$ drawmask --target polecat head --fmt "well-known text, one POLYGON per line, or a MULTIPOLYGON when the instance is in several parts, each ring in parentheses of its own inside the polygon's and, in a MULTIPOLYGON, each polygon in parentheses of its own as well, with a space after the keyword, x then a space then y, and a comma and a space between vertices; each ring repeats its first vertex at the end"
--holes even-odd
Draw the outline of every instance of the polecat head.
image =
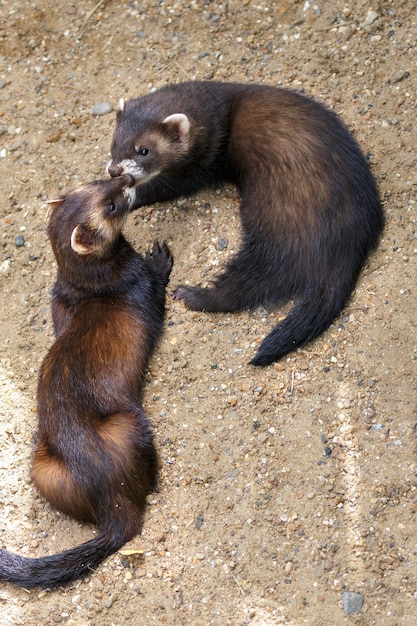
POLYGON ((119 237, 124 224, 135 197, 134 178, 127 174, 116 178, 106 180, 94 181, 77 190, 49 203, 53 208, 48 227, 48 234, 58 263, 66 256, 76 255, 102 257, 111 250, 113 244, 119 237))
POLYGON ((122 99, 119 103, 116 122, 111 149, 111 158, 106 169, 108 174, 113 177, 128 173, 134 177, 136 185, 144 183, 166 171, 182 157, 188 153, 190 145, 190 119, 183 113, 176 113, 165 115, 158 111, 144 111, 134 99, 125 103, 122 99))

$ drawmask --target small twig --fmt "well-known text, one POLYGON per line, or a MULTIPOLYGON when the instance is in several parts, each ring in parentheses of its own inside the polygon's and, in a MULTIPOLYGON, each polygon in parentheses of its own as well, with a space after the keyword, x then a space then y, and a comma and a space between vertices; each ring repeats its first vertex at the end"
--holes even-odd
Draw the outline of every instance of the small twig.
POLYGON ((93 15, 100 7, 106 0, 99 0, 99 1, 86 17, 83 23, 80 27, 80 30, 82 30, 86 25, 93 15))
POLYGON ((106 42, 103 47, 102 46, 101 52, 103 52, 107 46, 111 43, 114 37, 114 35, 111 35, 111 36, 106 42))
POLYGON ((172 59, 173 61, 182 72, 191 80, 193 80, 192 74, 191 76, 187 71, 186 71, 184 67, 183 67, 174 59, 172 59))
POLYGON ((334 24, 334 25, 322 28, 316 29, 319 32, 327 31, 331 30, 335 28, 340 28, 344 26, 350 25, 354 23, 356 23, 352 20, 350 21, 345 22, 338 24, 334 24))
POLYGON ((245 594, 243 590, 236 577, 232 574, 232 576, 242 595, 243 597, 245 594))
POLYGON ((294 387, 295 375, 295 371, 293 368, 291 376, 291 389, 290 391, 291 395, 292 395, 294 387))

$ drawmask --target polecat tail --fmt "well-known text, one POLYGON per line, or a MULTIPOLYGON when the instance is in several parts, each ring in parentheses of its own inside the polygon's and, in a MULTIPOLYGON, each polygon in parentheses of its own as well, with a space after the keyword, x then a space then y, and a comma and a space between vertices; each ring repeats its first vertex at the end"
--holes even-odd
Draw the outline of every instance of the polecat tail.
POLYGON ((353 288, 353 285, 345 289, 343 294, 337 289, 326 292, 312 289, 305 292, 296 303, 285 319, 274 328, 263 340, 257 353, 250 362, 252 365, 264 366, 278 360, 288 353, 308 343, 327 329, 345 305, 353 288))
POLYGON ((56 587, 70 582, 89 574, 96 568, 109 556, 117 551, 128 541, 133 538, 133 534, 118 530, 116 532, 111 530, 101 533, 93 539, 76 547, 54 555, 37 558, 29 558, 11 553, 5 550, 0 550, 0 580, 7 581, 26 588, 35 587, 56 587))

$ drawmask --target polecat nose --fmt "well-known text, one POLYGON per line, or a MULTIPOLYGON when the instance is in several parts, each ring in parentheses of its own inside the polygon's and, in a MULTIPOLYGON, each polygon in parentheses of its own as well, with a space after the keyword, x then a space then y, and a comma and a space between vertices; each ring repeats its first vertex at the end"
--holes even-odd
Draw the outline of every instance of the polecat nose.
POLYGON ((135 179, 132 175, 127 173, 122 176, 123 180, 125 181, 125 185, 129 187, 131 187, 135 185, 135 179))
POLYGON ((123 168, 119 165, 112 163, 110 163, 107 167, 107 171, 108 173, 112 178, 121 176, 123 173, 123 168))

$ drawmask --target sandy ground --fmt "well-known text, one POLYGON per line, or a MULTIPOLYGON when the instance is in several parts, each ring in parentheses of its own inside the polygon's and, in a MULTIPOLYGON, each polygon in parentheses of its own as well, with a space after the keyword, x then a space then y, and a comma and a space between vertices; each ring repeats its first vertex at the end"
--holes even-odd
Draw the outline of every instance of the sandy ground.
MULTIPOLYGON (((1 196, 0 316, 1 546, 33 556, 52 553, 89 539, 95 531, 51 510, 28 481, 35 423, 36 371, 53 339, 50 315, 50 292, 56 268, 46 235, 47 200, 104 174, 115 115, 92 116, 93 105, 141 94, 170 82, 195 78, 259 82, 301 90, 328 104, 344 118, 369 158, 387 214, 387 227, 377 252, 369 259, 348 307, 321 338, 265 370, 247 365, 261 339, 280 317, 280 311, 217 315, 188 312, 181 302, 168 298, 165 333, 151 364, 144 402, 154 426, 162 468, 159 492, 151 498, 143 535, 126 546, 138 554, 112 556, 87 579, 54 591, 25 591, 3 583, 0 588, 0 624, 5 625, 202 625, 417 625, 416 288, 417 233, 415 191, 416 183, 417 21, 414 2, 383 0, 373 2, 231 0, 227 2, 192 1, 72 2, 0 0, 0 174, 1 196), (362 610, 349 616, 342 605, 345 592, 361 594, 362 610)), ((142 252, 154 238, 168 240, 176 258, 170 285, 204 283, 235 249, 239 239, 238 199, 234 189, 228 187, 177 202, 149 207, 130 216, 125 234, 142 252)))

